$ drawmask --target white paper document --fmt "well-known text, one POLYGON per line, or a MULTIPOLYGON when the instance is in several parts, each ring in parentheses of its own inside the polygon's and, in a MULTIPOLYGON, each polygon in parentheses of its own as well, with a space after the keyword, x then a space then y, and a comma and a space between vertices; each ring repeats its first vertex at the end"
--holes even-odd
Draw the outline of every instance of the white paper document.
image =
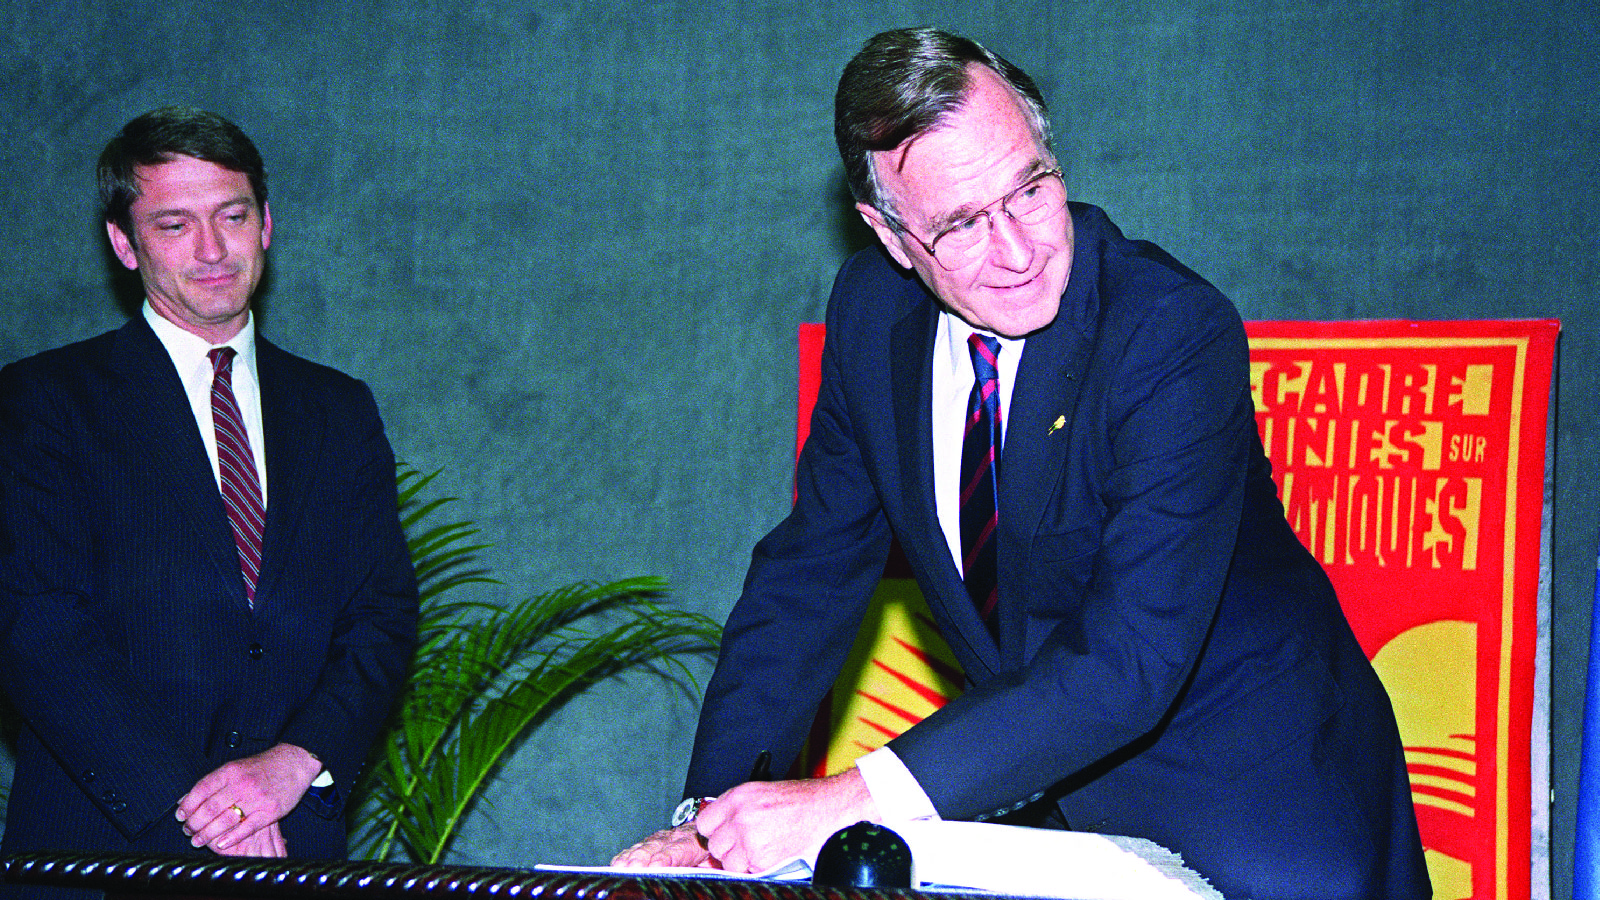
MULTIPOLYGON (((981 823, 921 819, 887 826, 902 836, 911 849, 916 886, 921 890, 992 893, 1069 900, 1223 900, 1222 895, 1186 866, 1178 855, 1146 839, 981 823)), ((810 881, 816 850, 807 858, 795 858, 761 874, 737 875, 704 868, 656 869, 538 866, 539 870, 663 877, 733 878, 778 881, 810 881)))

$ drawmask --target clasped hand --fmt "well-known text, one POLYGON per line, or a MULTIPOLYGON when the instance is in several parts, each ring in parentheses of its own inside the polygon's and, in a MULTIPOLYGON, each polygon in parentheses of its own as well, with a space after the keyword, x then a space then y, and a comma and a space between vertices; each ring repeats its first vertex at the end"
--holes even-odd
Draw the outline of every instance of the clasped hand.
POLYGON ((760 872, 815 849, 831 833, 860 820, 877 821, 878 811, 858 772, 854 769, 823 779, 745 783, 729 790, 704 807, 693 822, 657 832, 615 856, 612 865, 628 867, 708 867, 743 873, 760 872))
POLYGON ((194 847, 207 847, 221 855, 284 857, 288 851, 278 822, 297 805, 322 765, 306 750, 290 744, 278 744, 259 754, 225 764, 201 778, 179 802, 175 814, 194 847))

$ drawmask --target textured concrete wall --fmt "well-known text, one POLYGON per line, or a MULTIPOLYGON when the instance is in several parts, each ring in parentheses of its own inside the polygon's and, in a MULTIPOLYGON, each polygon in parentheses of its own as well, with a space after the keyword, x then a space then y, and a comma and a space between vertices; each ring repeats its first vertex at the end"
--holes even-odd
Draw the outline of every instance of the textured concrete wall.
MULTIPOLYGON (((1105 207, 1130 235, 1157 241, 1231 295, 1247 318, 1562 318, 1554 559, 1555 895, 1567 894, 1578 725, 1596 542, 1596 152, 1597 19, 1593 7, 1550 0, 1342 4, 1293 0, 1066 3, 536 2, 285 0, 277 5, 0 0, 0 121, 0 363, 98 332, 123 321, 91 199, 92 159, 120 123, 152 106, 181 101, 217 109, 246 127, 268 158, 277 231, 262 323, 274 341, 370 381, 399 455, 442 476, 497 546, 489 556, 513 596, 578 578, 663 574, 681 603, 721 617, 734 600, 750 546, 788 506, 796 323, 820 318, 836 266, 870 237, 851 221, 831 140, 830 103, 839 68, 867 36, 887 26, 936 23, 984 40, 1035 74, 1052 104, 1073 193, 1105 207)), ((642 676, 602 687, 556 718, 515 757, 467 827, 454 861, 475 863, 594 862, 665 817, 677 796, 697 700, 642 676)))

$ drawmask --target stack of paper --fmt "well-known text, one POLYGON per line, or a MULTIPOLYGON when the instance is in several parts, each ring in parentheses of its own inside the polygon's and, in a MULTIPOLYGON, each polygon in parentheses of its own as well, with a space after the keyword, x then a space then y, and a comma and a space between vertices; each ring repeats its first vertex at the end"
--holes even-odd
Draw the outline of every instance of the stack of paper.
POLYGON ((965 822, 931 820, 908 822, 892 826, 912 848, 914 875, 922 889, 976 891, 1077 900, 1222 900, 1222 896, 1185 865, 1179 856, 1149 840, 1068 831, 965 822))

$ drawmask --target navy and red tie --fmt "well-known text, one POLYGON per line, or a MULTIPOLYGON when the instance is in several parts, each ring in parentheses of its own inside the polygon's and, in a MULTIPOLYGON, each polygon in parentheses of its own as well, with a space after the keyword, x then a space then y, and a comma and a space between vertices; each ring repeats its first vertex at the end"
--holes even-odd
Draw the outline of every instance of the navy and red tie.
POLYGON ((217 447, 221 492, 235 538, 247 600, 252 607, 261 563, 261 551, 264 522, 264 507, 257 468, 231 382, 234 349, 220 346, 207 352, 214 369, 211 400, 217 447))
POLYGON ((997 338, 973 333, 968 340, 975 377, 966 419, 961 468, 960 527, 965 585, 984 622, 993 633, 996 627, 997 583, 998 460, 1000 456, 1002 428, 997 362, 1000 346, 997 338))

